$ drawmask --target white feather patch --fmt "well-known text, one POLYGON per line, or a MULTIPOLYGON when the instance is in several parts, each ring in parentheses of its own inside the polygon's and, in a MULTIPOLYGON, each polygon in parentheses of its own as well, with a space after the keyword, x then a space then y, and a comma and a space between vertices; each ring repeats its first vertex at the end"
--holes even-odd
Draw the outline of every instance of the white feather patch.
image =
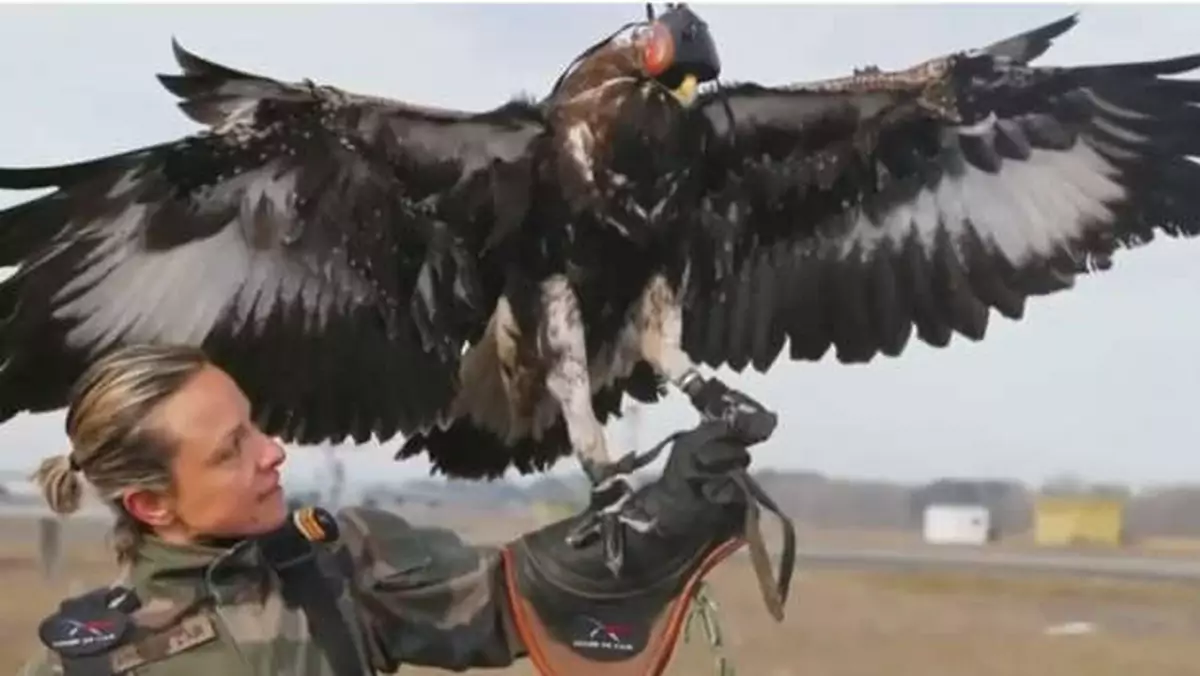
POLYGON ((571 126, 567 135, 567 148, 585 182, 590 185, 595 182, 592 163, 592 154, 594 139, 590 128, 584 121, 571 126))
POLYGON ((977 235, 1011 263, 1018 266, 1036 258, 1050 256, 1091 227, 1111 221, 1112 215, 1106 204, 1125 198, 1125 188, 1116 181, 1117 170, 1084 141, 1065 152, 1034 149, 1028 160, 1005 160, 997 174, 989 174, 968 164, 962 177, 945 175, 934 190, 924 189, 912 200, 894 207, 877 226, 860 213, 841 249, 845 256, 857 246, 869 253, 885 241, 899 246, 914 230, 925 247, 931 249, 939 230, 948 229, 952 241, 960 241, 972 224, 977 235))
POLYGON ((78 348, 101 349, 120 339, 131 341, 163 341, 198 344, 211 334, 223 316, 232 311, 234 331, 239 330, 249 321, 257 331, 281 304, 301 304, 305 312, 305 330, 320 331, 334 313, 366 298, 371 292, 364 281, 324 270, 322 274, 299 259, 282 240, 289 235, 293 178, 285 176, 277 177, 263 171, 250 173, 219 186, 208 198, 240 201, 240 216, 212 236, 162 251, 147 252, 140 242, 145 226, 146 206, 131 206, 109 220, 92 223, 83 231, 86 237, 99 239, 97 246, 76 270, 76 276, 54 295, 54 317, 82 319, 67 335, 68 344, 78 348), (251 221, 259 200, 267 200, 275 217, 268 223, 251 221), (250 228, 264 229, 256 239, 250 228))

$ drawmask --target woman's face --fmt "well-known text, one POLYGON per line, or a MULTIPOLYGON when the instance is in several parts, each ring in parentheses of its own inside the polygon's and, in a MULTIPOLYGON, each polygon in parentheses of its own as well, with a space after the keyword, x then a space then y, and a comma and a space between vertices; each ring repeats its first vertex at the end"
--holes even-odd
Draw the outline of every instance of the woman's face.
POLYGON ((177 445, 172 470, 175 488, 171 497, 172 529, 189 540, 202 537, 223 538, 249 537, 272 530, 283 522, 288 513, 278 472, 286 454, 277 442, 260 431, 250 418, 250 404, 236 383, 220 369, 210 366, 193 376, 184 387, 160 406, 155 421, 161 431, 173 437, 177 445))

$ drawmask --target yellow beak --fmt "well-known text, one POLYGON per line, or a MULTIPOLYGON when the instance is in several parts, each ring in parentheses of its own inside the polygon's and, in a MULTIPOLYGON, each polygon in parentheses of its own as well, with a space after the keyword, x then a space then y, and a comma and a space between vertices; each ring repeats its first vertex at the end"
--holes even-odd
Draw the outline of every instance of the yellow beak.
POLYGON ((697 79, 694 75, 688 74, 684 78, 680 85, 671 92, 680 103, 686 107, 691 105, 695 101, 698 85, 697 79))

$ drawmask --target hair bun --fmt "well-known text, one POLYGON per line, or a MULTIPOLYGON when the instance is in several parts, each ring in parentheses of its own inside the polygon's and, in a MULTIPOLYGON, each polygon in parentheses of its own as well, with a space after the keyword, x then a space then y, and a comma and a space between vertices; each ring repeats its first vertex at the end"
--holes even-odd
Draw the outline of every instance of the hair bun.
POLYGON ((69 454, 62 454, 44 459, 32 477, 39 486, 46 502, 52 511, 59 514, 69 514, 78 510, 81 501, 82 487, 77 468, 69 454))

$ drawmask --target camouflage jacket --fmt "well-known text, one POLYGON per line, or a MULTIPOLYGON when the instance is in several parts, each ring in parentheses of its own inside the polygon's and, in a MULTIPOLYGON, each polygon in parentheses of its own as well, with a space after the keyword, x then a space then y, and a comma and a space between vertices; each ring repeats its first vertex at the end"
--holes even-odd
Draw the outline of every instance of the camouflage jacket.
MULTIPOLYGON (((453 669, 506 665, 524 654, 508 611, 498 550, 468 546, 448 530, 415 528, 397 516, 383 511, 355 508, 337 514, 342 533, 338 543, 318 547, 325 564, 339 559, 354 571, 352 576, 337 575, 343 591, 337 601, 344 621, 351 630, 361 662, 377 673, 392 673, 405 663, 453 669)), ((203 674, 293 674, 301 676, 333 676, 330 661, 313 640, 305 613, 284 601, 278 576, 264 561, 254 542, 246 541, 227 549, 193 546, 174 546, 149 538, 140 551, 141 556, 117 582, 135 590, 143 605, 132 614, 136 632, 132 641, 110 652, 114 673, 156 676, 203 674)), ((33 676, 62 673, 56 654, 47 651, 33 659, 21 673, 33 676)))

